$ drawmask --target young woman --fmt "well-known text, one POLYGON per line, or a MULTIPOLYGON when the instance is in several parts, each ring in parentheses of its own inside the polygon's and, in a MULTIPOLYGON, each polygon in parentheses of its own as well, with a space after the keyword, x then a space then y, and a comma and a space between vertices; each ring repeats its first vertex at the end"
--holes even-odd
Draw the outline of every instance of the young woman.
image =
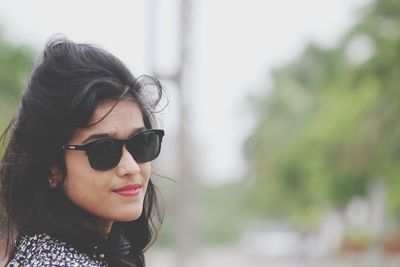
POLYGON ((0 164, 2 202, 7 220, 8 245, 7 250, 7 266, 144 266, 144 251, 155 239, 158 225, 154 219, 161 219, 157 202, 155 187, 151 179, 151 163, 159 154, 164 131, 155 128, 154 108, 161 99, 161 85, 155 80, 150 78, 154 85, 152 94, 140 79, 136 79, 119 59, 104 50, 88 44, 77 44, 67 40, 54 38, 46 45, 41 61, 34 69, 24 92, 19 109, 0 139, 9 141, 0 164))

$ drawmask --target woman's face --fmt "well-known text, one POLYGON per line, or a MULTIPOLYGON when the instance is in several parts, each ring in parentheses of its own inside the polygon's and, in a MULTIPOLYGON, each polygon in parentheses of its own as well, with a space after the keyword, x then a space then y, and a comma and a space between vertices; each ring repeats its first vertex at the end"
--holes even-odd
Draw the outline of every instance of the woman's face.
MULTIPOLYGON (((85 151, 73 151, 69 150, 65 151, 66 172, 66 176, 63 182, 64 190, 71 201, 88 212, 98 217, 102 223, 106 223, 106 228, 110 227, 113 221, 131 221, 136 219, 142 214, 143 203, 151 171, 151 166, 150 162, 138 164, 133 158, 124 145, 121 159, 118 165, 112 169, 104 171, 100 171, 93 169, 90 165, 85 151), (118 189, 132 185, 141 185, 139 194, 123 194, 118 189)), ((79 129, 68 143, 74 145, 86 143, 89 139, 94 140, 109 137, 109 138, 126 139, 145 127, 142 117, 142 114, 137 104, 132 101, 126 100, 121 100, 114 108, 102 121, 88 128, 79 129), (94 137, 102 134, 102 138, 94 137)), ((113 101, 107 101, 99 105, 96 109, 89 123, 97 122, 101 118, 107 113, 115 102, 113 101)))

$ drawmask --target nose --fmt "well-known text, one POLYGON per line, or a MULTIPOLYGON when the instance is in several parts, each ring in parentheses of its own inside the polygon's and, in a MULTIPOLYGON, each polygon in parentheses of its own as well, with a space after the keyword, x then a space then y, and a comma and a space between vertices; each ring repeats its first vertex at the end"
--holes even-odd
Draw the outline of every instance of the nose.
POLYGON ((131 176, 136 174, 140 172, 140 168, 139 164, 135 161, 130 152, 126 149, 125 144, 122 149, 122 154, 121 159, 117 167, 117 172, 118 176, 122 177, 131 176))

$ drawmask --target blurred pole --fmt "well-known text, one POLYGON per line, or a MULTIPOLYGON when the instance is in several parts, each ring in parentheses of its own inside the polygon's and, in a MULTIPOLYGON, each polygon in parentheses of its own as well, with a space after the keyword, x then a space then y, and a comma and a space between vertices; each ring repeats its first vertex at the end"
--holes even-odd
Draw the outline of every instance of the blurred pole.
POLYGON ((156 25, 157 21, 157 16, 155 15, 157 6, 157 0, 147 0, 147 25, 148 32, 147 30, 146 51, 146 57, 148 62, 150 73, 151 75, 156 77, 159 78, 156 72, 156 59, 155 57, 156 49, 155 45, 156 41, 157 29, 156 25))
POLYGON ((179 111, 178 150, 179 152, 177 157, 178 165, 178 176, 172 178, 177 180, 177 190, 172 205, 173 238, 175 243, 176 253, 176 261, 174 266, 179 267, 188 267, 196 249, 196 243, 197 239, 196 234, 196 221, 198 209, 195 189, 197 184, 196 177, 192 171, 192 157, 189 132, 188 131, 190 123, 190 103, 189 94, 190 55, 191 47, 190 43, 191 37, 191 14, 192 0, 178 0, 177 7, 181 10, 178 13, 180 17, 179 25, 180 29, 178 46, 179 52, 179 59, 177 72, 167 76, 157 73, 154 54, 155 54, 155 48, 157 28, 154 13, 157 7, 157 0, 148 0, 149 10, 148 16, 150 29, 149 36, 149 55, 150 65, 154 74, 157 78, 170 80, 176 84, 178 89, 179 111))
POLYGON ((194 175, 191 171, 192 159, 193 154, 190 153, 190 138, 188 129, 190 124, 190 114, 189 81, 189 75, 190 71, 189 66, 190 59, 191 21, 191 0, 180 0, 180 14, 181 18, 180 25, 180 61, 177 75, 174 77, 179 89, 180 116, 179 131, 179 147, 180 151, 179 156, 179 176, 177 192, 174 205, 174 216, 172 220, 174 223, 174 238, 176 246, 176 267, 187 267, 190 265, 189 261, 192 257, 195 249, 196 232, 195 222, 197 207, 194 187, 196 183, 194 175))

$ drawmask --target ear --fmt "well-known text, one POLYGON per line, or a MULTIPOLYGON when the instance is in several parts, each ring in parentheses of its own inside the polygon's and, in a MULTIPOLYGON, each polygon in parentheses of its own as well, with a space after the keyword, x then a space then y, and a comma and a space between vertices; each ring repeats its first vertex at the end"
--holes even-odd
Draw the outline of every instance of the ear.
POLYGON ((50 173, 49 182, 51 188, 55 188, 57 185, 61 184, 63 179, 61 170, 60 169, 58 166, 51 166, 49 169, 50 173))

